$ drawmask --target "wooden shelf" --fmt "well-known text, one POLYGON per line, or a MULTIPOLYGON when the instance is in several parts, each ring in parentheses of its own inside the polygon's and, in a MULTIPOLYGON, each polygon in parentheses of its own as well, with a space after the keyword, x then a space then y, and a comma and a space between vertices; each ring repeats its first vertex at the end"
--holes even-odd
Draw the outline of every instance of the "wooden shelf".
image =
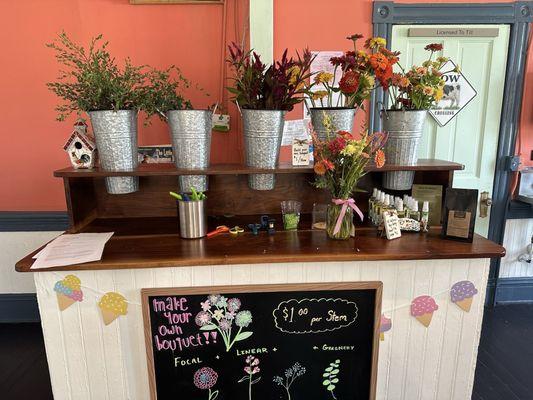
MULTIPOLYGON (((244 175, 260 173, 290 174, 307 173, 312 174, 313 170, 312 166, 293 166, 289 164, 281 164, 275 169, 266 169, 254 168, 236 164, 215 164, 204 170, 193 170, 177 169, 172 163, 162 163, 158 164, 141 164, 135 171, 123 171, 119 172, 105 171, 98 168, 90 169, 75 169, 71 167, 58 170, 54 172, 54 177, 71 178, 85 177, 90 178, 114 176, 168 176, 191 175, 244 175)), ((462 164, 447 161, 431 159, 419 159, 416 165, 408 166, 386 165, 380 169, 372 165, 368 166, 367 170, 377 172, 412 170, 413 171, 452 171, 465 169, 462 164)))
POLYGON ((293 262, 362 261, 393 260, 458 259, 501 257, 505 255, 505 248, 476 234, 473 243, 466 243, 441 239, 440 230, 434 229, 426 234, 404 233, 401 238, 390 241, 376 236, 376 231, 368 229, 357 232, 356 237, 345 241, 337 241, 328 239, 324 231, 304 231, 292 232, 280 231, 271 236, 262 231, 257 237, 248 232, 234 238, 227 234, 223 234, 210 239, 189 240, 180 238, 178 234, 122 236, 114 236, 106 245, 102 260, 84 264, 40 270, 31 270, 32 257, 38 250, 25 257, 16 264, 16 271, 23 272, 125 269, 216 265, 249 264, 293 262))

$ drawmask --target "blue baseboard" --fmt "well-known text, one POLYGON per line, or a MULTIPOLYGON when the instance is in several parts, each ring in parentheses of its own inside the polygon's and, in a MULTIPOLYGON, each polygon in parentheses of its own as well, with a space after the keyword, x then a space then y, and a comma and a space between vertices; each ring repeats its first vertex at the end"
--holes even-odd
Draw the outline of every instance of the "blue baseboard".
POLYGON ((533 277, 526 277, 522 278, 500 278, 497 284, 495 296, 495 303, 499 304, 510 303, 528 303, 533 302, 533 277))
POLYGON ((35 322, 40 322, 40 317, 36 295, 33 293, 22 293, 20 294, 0 294, 0 323, 12 323, 35 322))
POLYGON ((0 232, 11 232, 46 231, 63 231, 68 229, 69 223, 68 213, 64 212, 38 212, 0 211, 0 232))

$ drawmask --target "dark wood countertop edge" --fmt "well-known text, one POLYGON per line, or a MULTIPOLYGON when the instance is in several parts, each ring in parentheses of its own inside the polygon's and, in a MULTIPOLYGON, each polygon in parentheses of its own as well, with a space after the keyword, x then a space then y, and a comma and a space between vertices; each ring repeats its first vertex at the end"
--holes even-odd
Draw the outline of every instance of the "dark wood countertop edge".
POLYGON ((60 267, 33 270, 29 269, 33 263, 32 257, 38 250, 16 263, 16 271, 21 272, 75 271, 80 270, 104 270, 135 269, 208 266, 221 266, 251 264, 289 263, 310 262, 335 262, 392 261, 458 259, 473 259, 500 258, 505 256, 505 249, 500 246, 501 251, 475 252, 460 252, 453 254, 440 253, 436 254, 429 252, 414 254, 399 254, 395 256, 381 254, 371 255, 343 254, 333 255, 329 254, 281 255, 258 255, 236 256, 201 258, 184 260, 176 259, 143 262, 143 260, 105 263, 96 262, 60 267))

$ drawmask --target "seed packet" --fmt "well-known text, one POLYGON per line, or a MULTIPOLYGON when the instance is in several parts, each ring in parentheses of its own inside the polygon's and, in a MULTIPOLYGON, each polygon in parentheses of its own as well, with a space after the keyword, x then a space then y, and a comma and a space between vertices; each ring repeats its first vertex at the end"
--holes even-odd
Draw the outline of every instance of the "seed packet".
POLYGON ((476 215, 478 200, 478 189, 461 189, 447 188, 445 198, 442 234, 444 238, 468 242, 472 242, 474 234, 476 215))

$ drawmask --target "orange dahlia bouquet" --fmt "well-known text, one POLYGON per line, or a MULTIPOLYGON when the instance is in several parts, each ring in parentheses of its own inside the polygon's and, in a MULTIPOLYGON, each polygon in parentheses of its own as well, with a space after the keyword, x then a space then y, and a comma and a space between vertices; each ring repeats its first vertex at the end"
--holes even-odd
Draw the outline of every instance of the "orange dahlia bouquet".
POLYGON ((332 197, 332 203, 328 208, 326 229, 329 237, 337 239, 348 239, 353 225, 352 211, 355 211, 363 220, 363 214, 356 205, 352 196, 356 192, 361 190, 357 188, 357 182, 367 173, 365 168, 371 160, 380 169, 385 163, 385 155, 383 150, 386 140, 386 134, 379 132, 370 134, 365 130, 355 135, 345 131, 334 132, 331 121, 325 121, 325 125, 329 126, 332 131, 325 140, 321 140, 313 131, 312 135, 314 148, 314 170, 316 175, 314 185, 318 188, 327 189, 332 197))
POLYGON ((393 73, 388 80, 388 85, 383 88, 390 86, 389 94, 393 110, 428 110, 441 100, 445 82, 443 78, 444 73, 440 71, 442 66, 450 59, 442 56, 434 58, 434 54, 443 50, 443 45, 438 43, 433 43, 426 46, 424 49, 430 52, 428 59, 419 66, 414 65, 410 69, 406 70, 398 63, 401 72, 393 73))
POLYGON ((386 40, 379 37, 370 38, 365 41, 364 49, 358 49, 357 43, 363 36, 359 34, 355 34, 346 38, 353 42, 353 50, 348 51, 339 57, 331 57, 330 62, 333 67, 333 72, 320 71, 314 77, 307 89, 312 107, 362 107, 364 101, 368 99, 379 82, 386 90, 391 79, 393 65, 398 61, 397 54, 386 49, 386 40), (337 73, 340 69, 342 77, 336 82, 337 73), (341 93, 334 102, 333 93, 341 93))

